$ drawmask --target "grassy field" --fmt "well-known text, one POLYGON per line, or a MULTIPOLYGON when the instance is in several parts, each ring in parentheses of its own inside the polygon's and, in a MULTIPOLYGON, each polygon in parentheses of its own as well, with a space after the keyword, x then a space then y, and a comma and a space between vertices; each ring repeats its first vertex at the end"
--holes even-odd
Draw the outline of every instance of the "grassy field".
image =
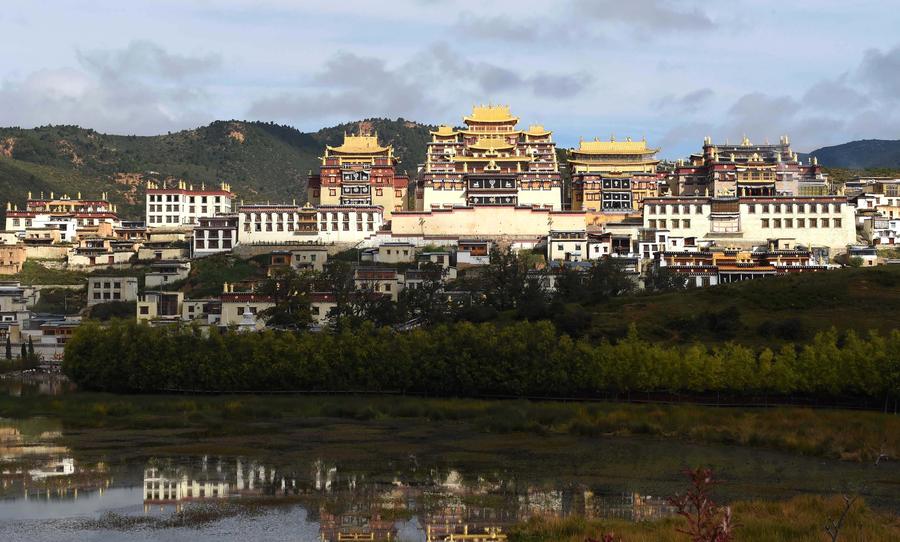
POLYGON ((896 316, 900 310, 900 265, 863 269, 845 269, 820 273, 785 276, 744 282, 702 289, 653 295, 638 295, 614 299, 604 304, 586 307, 592 314, 591 334, 595 336, 623 336, 633 322, 642 336, 648 340, 669 342, 674 344, 699 341, 709 343, 730 340, 754 346, 778 347, 783 342, 802 342, 820 331, 836 326, 839 330, 852 329, 865 333, 870 330, 890 331, 898 326, 896 316))
POLYGON ((88 393, 77 393, 48 400, 44 397, 0 397, 0 417, 11 418, 46 416, 57 418, 73 428, 143 429, 149 428, 196 429, 213 436, 228 435, 235 422, 318 420, 329 418, 359 421, 379 421, 388 422, 410 420, 432 423, 451 422, 465 424, 476 432, 496 434, 525 433, 543 435, 567 435, 592 438, 638 436, 677 440, 689 443, 720 444, 782 451, 805 455, 859 462, 873 461, 880 456, 900 459, 900 416, 870 412, 781 407, 752 409, 707 407, 687 405, 648 405, 613 403, 494 401, 397 397, 318 396, 128 396, 88 393))
MULTIPOLYGON (((740 501, 732 504, 733 514, 738 524, 735 540, 746 542, 820 542, 827 539, 823 527, 828 518, 837 518, 843 510, 844 502, 839 496, 829 497, 802 496, 783 501, 740 501)), ((602 533, 614 533, 621 542, 639 541, 646 542, 686 542, 690 539, 677 531, 685 526, 681 517, 638 523, 611 520, 595 521, 573 518, 561 520, 534 520, 515 527, 510 534, 510 542, 583 542, 589 537, 599 539, 602 533)), ((896 515, 874 511, 858 500, 849 512, 839 539, 849 541, 888 542, 900 539, 900 519, 896 515)))

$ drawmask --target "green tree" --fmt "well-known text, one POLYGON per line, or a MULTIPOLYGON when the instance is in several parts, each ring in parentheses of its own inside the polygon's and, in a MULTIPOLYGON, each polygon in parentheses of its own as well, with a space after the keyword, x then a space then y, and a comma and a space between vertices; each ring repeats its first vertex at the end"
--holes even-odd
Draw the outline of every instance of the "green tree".
POLYGON ((259 289, 259 293, 270 296, 274 302, 274 306, 261 312, 260 316, 264 318, 268 325, 279 328, 295 330, 302 330, 307 328, 311 322, 310 303, 309 295, 313 289, 317 276, 316 272, 308 271, 298 271, 289 267, 275 271, 273 275, 263 282, 259 289))
POLYGON ((623 262, 617 258, 606 257, 602 259, 595 261, 589 272, 587 283, 587 292, 591 300, 600 301, 634 292, 636 285, 633 279, 626 271, 623 262))
POLYGON ((5 353, 5 357, 8 361, 12 359, 12 353, 11 340, 9 335, 7 334, 6 340, 5 353))
POLYGON ((672 271, 669 267, 659 265, 654 263, 649 265, 645 277, 645 290, 651 293, 655 293, 679 290, 683 289, 687 287, 687 276, 683 274, 672 271))

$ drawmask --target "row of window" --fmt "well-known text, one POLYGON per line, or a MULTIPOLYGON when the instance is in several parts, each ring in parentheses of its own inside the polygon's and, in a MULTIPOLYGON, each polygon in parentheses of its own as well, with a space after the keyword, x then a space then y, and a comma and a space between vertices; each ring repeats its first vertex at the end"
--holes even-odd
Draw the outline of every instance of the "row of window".
POLYGON ((219 239, 211 239, 207 240, 201 239, 195 239, 195 248, 203 250, 204 249, 231 249, 233 245, 231 239, 223 239, 220 244, 219 239))
MULTIPOLYGON (((375 187, 375 196, 383 196, 384 189, 375 187)), ((329 188, 329 196, 337 196, 337 188, 329 188)), ((403 197, 403 191, 398 189, 395 192, 395 197, 399 198, 403 197)), ((320 196, 320 190, 314 190, 313 194, 315 198, 320 196)))
MULTIPOLYGON (((160 194, 150 194, 148 197, 148 201, 153 202, 180 202, 182 199, 180 194, 168 194, 164 195, 160 194)), ((208 199, 210 199, 215 203, 221 203, 222 199, 221 196, 216 196, 208 198, 207 196, 184 196, 184 201, 190 203, 194 203, 198 200, 203 204, 208 203, 208 199)))
POLYGON ((671 214, 690 214, 693 207, 694 214, 702 214, 703 210, 703 205, 691 205, 687 204, 681 205, 675 204, 671 205, 661 204, 650 204, 646 206, 648 214, 660 214, 664 215, 667 214, 667 209, 671 211, 671 214))
POLYGON ((208 211, 212 211, 208 214, 216 214, 224 211, 225 207, 215 206, 205 206, 207 205, 198 206, 192 205, 183 207, 178 204, 164 206, 161 204, 157 205, 151 204, 148 207, 148 213, 177 212, 186 212, 190 214, 197 214, 198 212, 203 215, 207 215, 208 211))
MULTIPOLYGON (((320 223, 320 231, 350 231, 350 222, 346 221, 341 223, 341 227, 339 229, 339 223, 335 221, 331 222, 331 226, 329 229, 329 223, 324 221, 320 223)), ((374 223, 370 221, 365 223, 357 221, 355 231, 374 231, 374 223)))
MULTIPOLYGON (((753 214, 757 212, 759 206, 759 210, 762 214, 775 213, 806 213, 813 214, 829 212, 829 203, 818 204, 814 203, 805 204, 801 203, 787 203, 779 204, 747 204, 748 213, 753 214)), ((840 213, 841 207, 841 203, 833 203, 830 207, 831 211, 835 213, 840 213)))
MULTIPOLYGON (((33 224, 33 219, 29 218, 24 219, 14 218, 12 220, 12 225, 15 227, 19 227, 23 225, 26 227, 31 227, 33 224)), ((99 225, 101 221, 100 219, 90 219, 82 218, 76 220, 76 224, 82 226, 99 225)), ((53 222, 56 224, 63 224, 63 222, 53 222)))
POLYGON ((829 228, 829 223, 832 228, 842 228, 842 219, 838 218, 829 219, 825 218, 818 219, 814 218, 804 219, 806 218, 798 218, 794 219, 790 218, 776 218, 772 219, 764 218, 760 220, 762 228, 812 228, 829 228))
POLYGON ((673 229, 686 228, 691 228, 691 219, 669 219, 671 220, 663 219, 650 219, 648 222, 648 228, 654 228, 665 229, 669 228, 673 229))
POLYGON ((235 230, 204 230, 194 229, 195 238, 207 238, 211 239, 224 238, 233 238, 235 230))
POLYGON ((93 300, 121 300, 121 292, 117 291, 111 292, 93 292, 93 300))
POLYGON ((93 288, 98 288, 96 289, 103 288, 108 289, 112 288, 117 289, 121 289, 123 284, 119 281, 108 282, 94 281, 93 284, 93 288))

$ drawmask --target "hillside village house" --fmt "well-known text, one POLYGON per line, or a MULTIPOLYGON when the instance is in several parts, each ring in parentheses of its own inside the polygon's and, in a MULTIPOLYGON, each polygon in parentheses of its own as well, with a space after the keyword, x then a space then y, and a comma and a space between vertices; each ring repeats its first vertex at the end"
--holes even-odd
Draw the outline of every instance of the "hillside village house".
POLYGON ((337 303, 335 294, 331 292, 312 292, 310 296, 310 308, 312 323, 318 327, 322 327, 328 324, 330 320, 330 314, 333 309, 337 307, 337 303))
POLYGON ((310 245, 290 250, 291 255, 290 266, 296 270, 303 270, 305 269, 320 272, 324 271, 325 265, 328 260, 328 247, 321 245, 310 245))
POLYGON ((264 311, 276 306, 271 297, 250 292, 234 292, 233 286, 226 283, 225 287, 226 291, 220 295, 221 307, 221 317, 219 322, 220 326, 241 326, 246 322, 247 318, 251 317, 250 321, 255 329, 262 329, 265 325, 265 320, 259 315, 264 311))
POLYGON ((222 214, 212 217, 198 217, 198 224, 193 230, 191 256, 197 258, 219 253, 230 252, 238 243, 238 214, 222 214))
POLYGON ((154 261, 149 265, 150 269, 145 276, 145 286, 148 288, 155 288, 180 281, 186 279, 189 275, 191 267, 190 261, 180 261, 176 260, 166 261, 163 260, 159 261, 154 261))
POLYGON ((463 265, 477 266, 482 265, 488 265, 490 262, 491 242, 486 240, 468 239, 458 239, 457 246, 456 257, 458 266, 463 265))
POLYGON ((795 240, 790 238, 769 239, 764 246, 751 250, 740 249, 735 247, 711 248, 686 247, 682 249, 668 249, 656 253, 657 265, 686 276, 688 286, 700 287, 777 275, 821 271, 828 267, 817 262, 814 253, 807 248, 796 244, 795 240))
POLYGON ((24 244, 20 243, 7 244, 4 242, 0 242, 0 275, 7 275, 20 273, 26 260, 26 248, 24 244))
POLYGON ((102 277, 92 277, 87 279, 87 305, 90 306, 101 303, 120 301, 123 302, 136 301, 138 292, 138 281, 137 277, 111 276, 104 276, 102 277))
POLYGON ((357 268, 354 273, 354 283, 357 290, 384 295, 396 302, 399 297, 399 293, 402 288, 402 275, 399 274, 396 269, 384 268, 357 268))

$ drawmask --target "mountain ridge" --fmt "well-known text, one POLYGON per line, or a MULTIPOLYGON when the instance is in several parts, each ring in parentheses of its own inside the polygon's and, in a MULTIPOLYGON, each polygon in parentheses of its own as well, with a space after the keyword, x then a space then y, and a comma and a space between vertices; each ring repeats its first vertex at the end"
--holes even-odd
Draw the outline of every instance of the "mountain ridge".
MULTIPOLYGON (((303 132, 293 127, 269 122, 238 120, 220 120, 196 128, 149 136, 104 134, 90 128, 67 125, 30 128, 0 127, 0 205, 7 201, 17 206, 24 205, 28 192, 48 194, 95 197, 106 191, 111 201, 117 204, 124 218, 143 218, 143 188, 147 180, 180 179, 196 185, 229 182, 239 199, 254 202, 304 200, 309 173, 317 170, 325 145, 340 145, 344 133, 377 132, 382 143, 392 144, 400 161, 399 169, 414 178, 434 126, 405 119, 368 118, 344 123, 310 132, 303 132)), ((800 156, 805 160, 814 155, 836 180, 846 180, 857 174, 895 175, 894 169, 900 169, 900 140, 865 139, 821 148, 800 156)), ((560 147, 558 155, 562 163, 566 151, 560 147)))
POLYGON ((320 129, 315 132, 301 132, 293 127, 256 121, 226 120, 192 129, 152 136, 103 134, 92 129, 75 126, 46 126, 28 129, 0 127, 0 202, 9 201, 16 205, 24 204, 28 192, 74 196, 80 191, 85 198, 108 192, 111 201, 119 205, 123 216, 138 218, 142 217, 143 197, 140 189, 147 180, 182 179, 193 184, 229 182, 239 198, 254 201, 300 199, 304 198, 309 171, 317 170, 325 145, 340 145, 344 132, 377 131, 381 142, 393 145, 400 162, 399 170, 415 175, 417 160, 424 156, 426 144, 434 127, 403 119, 370 118, 320 129))
POLYGON ((810 152, 806 156, 815 156, 822 166, 851 169, 900 168, 900 140, 870 139, 862 139, 820 148, 810 152))

